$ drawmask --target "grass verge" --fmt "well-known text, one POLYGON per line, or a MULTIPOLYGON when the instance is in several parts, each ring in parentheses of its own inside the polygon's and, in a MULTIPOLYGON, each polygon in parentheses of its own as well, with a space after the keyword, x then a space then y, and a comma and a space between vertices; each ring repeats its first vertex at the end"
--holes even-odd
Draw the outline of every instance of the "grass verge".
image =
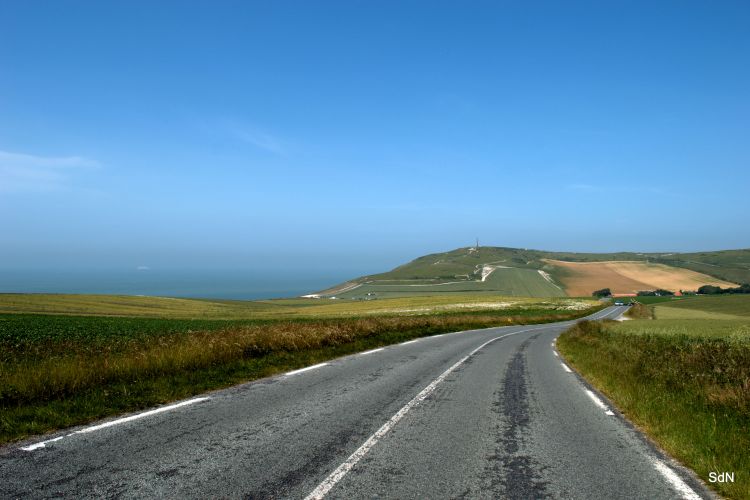
POLYGON ((634 302, 632 306, 630 306, 624 315, 631 319, 653 319, 653 314, 651 309, 647 306, 639 302, 634 302))
POLYGON ((611 322, 581 322, 560 337, 557 346, 569 364, 576 368, 587 380, 608 396, 629 419, 642 429, 670 454, 691 468, 712 487, 729 498, 750 499, 750 337, 745 324, 729 323, 722 325, 723 331, 711 333, 715 322, 681 322, 679 326, 657 321, 630 321, 622 324, 611 322), (709 472, 736 472, 735 483, 709 483, 709 472))
POLYGON ((40 315, 0 315, 0 442, 6 442, 124 412, 137 410, 212 390, 298 368, 348 354, 428 335, 467 329, 559 321, 581 317, 602 307, 598 306, 585 310, 557 311, 526 309, 417 316, 374 316, 336 319, 262 322, 166 320, 143 318, 108 318, 40 315))

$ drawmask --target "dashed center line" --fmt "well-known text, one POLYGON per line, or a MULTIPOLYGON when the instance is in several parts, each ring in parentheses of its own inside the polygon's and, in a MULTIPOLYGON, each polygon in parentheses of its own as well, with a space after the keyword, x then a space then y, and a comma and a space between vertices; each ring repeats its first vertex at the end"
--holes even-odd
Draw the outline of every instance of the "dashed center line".
POLYGON ((419 404, 432 393, 439 384, 458 367, 488 344, 512 335, 535 330, 540 328, 530 328, 496 337, 482 344, 450 367, 441 374, 404 406, 371 436, 304 499, 307 500, 322 500, 332 488, 388 433, 411 409, 419 404))
POLYGON ((321 363, 303 368, 285 373, 284 376, 287 377, 291 376, 308 371, 316 369, 322 367, 327 366, 331 363, 323 362, 325 363, 321 363))

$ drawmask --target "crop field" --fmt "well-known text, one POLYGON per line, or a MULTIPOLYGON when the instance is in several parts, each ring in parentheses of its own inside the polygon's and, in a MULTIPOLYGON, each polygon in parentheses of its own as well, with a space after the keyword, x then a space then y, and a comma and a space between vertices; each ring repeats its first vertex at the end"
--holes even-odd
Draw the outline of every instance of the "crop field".
POLYGON ((336 296, 348 298, 373 298, 402 297, 424 295, 449 295, 454 294, 479 293, 494 294, 517 297, 564 297, 565 293, 561 288, 543 277, 537 270, 521 268, 497 267, 487 276, 485 281, 448 279, 438 280, 415 279, 411 280, 381 280, 368 282, 336 296))
POLYGON ((727 319, 745 319, 750 317, 750 295, 720 295, 714 296, 690 297, 683 300, 660 303, 654 308, 657 319, 670 319, 684 317, 688 314, 697 314, 690 317, 709 319, 718 319, 729 316, 727 319))
POLYGON ((736 284, 725 281, 700 273, 686 269, 671 267, 666 265, 642 262, 612 261, 605 264, 619 274, 636 280, 650 284, 652 288, 672 290, 695 290, 699 287, 706 284, 727 287, 736 286, 736 284))
POLYGON ((277 308, 270 302, 230 301, 214 301, 161 297, 119 296, 113 295, 40 294, 6 294, 0 294, 0 313, 70 314, 75 315, 103 315, 171 318, 249 318, 266 313, 272 314, 277 308))
POLYGON ((692 297, 688 296, 642 296, 638 297, 627 298, 635 300, 641 303, 650 305, 668 303, 678 302, 684 300, 688 300, 692 297))
POLYGON ((475 310, 519 308, 568 310, 572 307, 587 307, 597 304, 593 299, 552 298, 545 300, 522 297, 511 297, 490 291, 484 294, 456 292, 450 294, 395 297, 376 300, 342 300, 301 298, 260 301, 219 301, 154 297, 140 297, 93 295, 0 294, 0 313, 93 316, 217 320, 243 320, 274 321, 281 320, 335 318, 377 314, 397 314, 406 310, 418 310, 425 314, 433 314, 443 312, 465 312, 475 310))
POLYGON ((295 299, 246 303, 227 301, 178 300, 136 297, 35 295, 22 297, 5 295, 0 302, 6 313, 0 315, 0 442, 163 403, 188 396, 324 361, 333 358, 418 337, 459 330, 565 320, 587 315, 603 307, 596 300, 561 298, 535 299, 498 296, 453 296, 400 298, 371 301, 354 301, 319 299, 295 299), (77 315, 61 313, 77 310, 77 315))
POLYGON ((560 336, 558 347, 568 362, 590 382, 609 397, 626 416, 671 454, 691 468, 707 481, 709 472, 732 471, 737 473, 736 483, 708 483, 728 498, 750 498, 750 296, 723 296, 719 297, 692 297, 653 305, 656 319, 641 319, 615 323, 584 323, 560 336))
POLYGON ((664 289, 672 291, 687 290, 694 290, 703 285, 714 285, 724 287, 732 287, 737 285, 692 270, 645 262, 627 261, 587 262, 569 262, 548 260, 547 262, 560 269, 559 278, 570 296, 587 296, 597 289, 608 288, 615 294, 625 294, 645 290, 664 289))
POLYGON ((687 268, 702 273, 717 277, 726 281, 737 283, 750 283, 750 249, 742 249, 738 250, 729 250, 713 252, 701 252, 686 254, 656 255, 650 256, 651 260, 656 259, 658 262, 674 266, 687 268))

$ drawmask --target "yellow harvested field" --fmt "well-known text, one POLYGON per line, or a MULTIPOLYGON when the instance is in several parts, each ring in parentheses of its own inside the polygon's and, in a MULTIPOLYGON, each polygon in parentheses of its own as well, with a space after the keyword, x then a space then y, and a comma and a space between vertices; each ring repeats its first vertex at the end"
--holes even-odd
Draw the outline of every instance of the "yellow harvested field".
POLYGON ((628 294, 643 290, 663 289, 672 291, 687 290, 694 290, 703 285, 712 285, 724 287, 734 287, 738 285, 690 270, 640 261, 571 262, 547 260, 547 262, 564 270, 560 278, 569 296, 590 296, 593 291, 609 287, 613 294, 628 294))
POLYGON ((669 290, 693 290, 703 285, 711 285, 723 287, 735 287, 737 284, 721 280, 695 271, 658 264, 639 262, 616 261, 607 264, 618 273, 636 280, 648 282, 657 288, 661 288, 669 290))

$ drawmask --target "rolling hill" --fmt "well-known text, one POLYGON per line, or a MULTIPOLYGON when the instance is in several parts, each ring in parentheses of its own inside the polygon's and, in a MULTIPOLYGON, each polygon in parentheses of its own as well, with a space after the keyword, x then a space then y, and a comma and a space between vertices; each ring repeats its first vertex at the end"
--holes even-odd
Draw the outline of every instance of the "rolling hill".
POLYGON ((554 297, 559 296, 589 296, 593 290, 609 287, 614 293, 627 294, 643 290, 665 289, 674 291, 683 290, 694 290, 705 284, 727 287, 750 282, 750 249, 689 253, 636 253, 632 252, 596 253, 552 252, 539 250, 498 247, 469 247, 420 257, 388 272, 361 277, 320 292, 313 296, 362 299, 423 295, 438 295, 462 293, 499 294, 514 296, 554 297))

